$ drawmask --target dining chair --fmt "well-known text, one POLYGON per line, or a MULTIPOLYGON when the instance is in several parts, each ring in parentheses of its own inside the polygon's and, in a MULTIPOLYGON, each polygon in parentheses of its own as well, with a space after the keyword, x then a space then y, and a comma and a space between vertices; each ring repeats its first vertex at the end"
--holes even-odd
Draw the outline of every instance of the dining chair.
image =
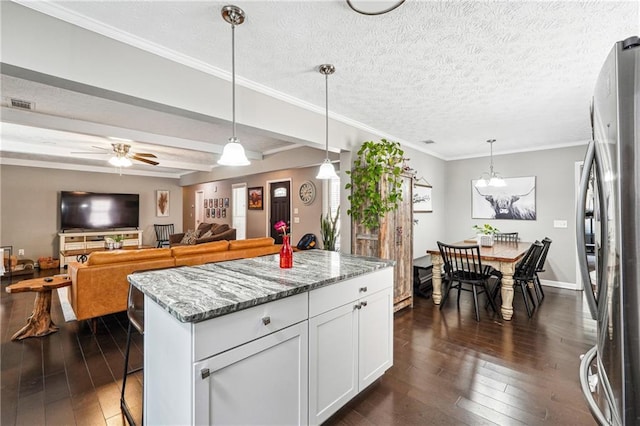
POLYGON ((460 305, 460 297, 461 291, 468 291, 473 293, 474 307, 476 320, 480 322, 478 303, 478 294, 485 293, 494 312, 498 312, 495 304, 492 298, 488 283, 488 276, 483 273, 483 269, 480 257, 480 250, 478 245, 469 245, 459 246, 449 245, 438 241, 437 243, 445 266, 445 279, 449 280, 449 285, 440 304, 440 309, 442 309, 447 300, 452 289, 458 289, 457 301, 458 309, 460 305))
POLYGON ((154 228, 156 235, 157 244, 157 248, 159 248, 170 244, 170 240, 169 236, 174 234, 174 224, 154 224, 154 228))
POLYGON ((545 296, 538 274, 539 272, 545 272, 544 265, 546 261, 547 256, 552 240, 546 236, 542 241, 543 247, 540 257, 535 269, 535 283, 534 285, 538 302, 539 304, 545 296))
POLYGON ((513 278, 514 282, 514 286, 519 285, 523 295, 523 298, 529 319, 531 318, 535 304, 534 298, 529 285, 530 282, 534 288, 535 286, 535 273, 543 248, 543 244, 536 240, 530 247, 520 262, 516 266, 513 278), (529 304, 529 298, 531 301, 531 308, 529 304))
POLYGON ((518 242, 518 232, 511 232, 509 233, 498 233, 494 234, 494 241, 501 242, 518 242))
POLYGON ((132 426, 136 424, 125 399, 125 389, 128 375, 142 370, 142 366, 135 369, 129 370, 129 357, 133 330, 134 328, 142 335, 144 335, 144 294, 131 284, 129 288, 127 308, 127 315, 129 322, 125 352, 124 369, 120 403, 121 410, 126 418, 128 423, 132 426))

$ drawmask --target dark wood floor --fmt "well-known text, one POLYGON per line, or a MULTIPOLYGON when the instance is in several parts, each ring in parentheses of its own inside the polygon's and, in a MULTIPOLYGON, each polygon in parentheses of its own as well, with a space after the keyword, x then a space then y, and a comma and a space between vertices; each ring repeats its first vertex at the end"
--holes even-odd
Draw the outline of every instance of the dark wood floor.
MULTIPOLYGON (((509 323, 482 309, 480 324, 474 320, 470 294, 464 293, 459 311, 453 298, 441 312, 429 300, 418 297, 414 308, 397 313, 395 319, 394 366, 378 381, 327 422, 334 425, 371 424, 381 425, 482 424, 517 425, 595 425, 581 394, 578 377, 579 358, 595 341, 595 324, 587 315, 579 292, 547 288, 547 296, 531 320, 527 318, 520 294, 516 292, 514 320, 509 323)), ((1 329, 1 424, 58 425, 118 425, 123 423, 119 403, 127 320, 125 315, 112 315, 100 319, 97 334, 92 334, 87 324, 74 322, 65 323, 56 293, 53 298, 52 314, 61 331, 43 338, 32 338, 19 342, 10 341, 11 335, 22 326, 32 307, 34 293, 6 294, 3 286, 0 309, 1 329)), ((127 383, 127 393, 137 417, 140 413, 142 373, 138 373, 127 383)), ((142 339, 137 335, 132 352, 132 363, 138 367, 142 361, 142 339)))

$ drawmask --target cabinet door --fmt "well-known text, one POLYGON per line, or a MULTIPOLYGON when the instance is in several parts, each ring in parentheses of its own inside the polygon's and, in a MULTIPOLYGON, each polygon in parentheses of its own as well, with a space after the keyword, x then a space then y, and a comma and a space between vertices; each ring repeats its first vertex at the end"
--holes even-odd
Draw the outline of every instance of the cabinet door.
POLYGON ((306 424, 308 416, 307 406, 308 400, 308 323, 305 321, 194 364, 194 416, 195 424, 247 425, 251 424, 270 425, 285 425, 306 424))
POLYGON ((309 424, 320 424, 358 393, 357 365, 358 337, 358 310, 359 302, 352 302, 309 319, 309 370, 310 374, 309 383, 309 424))
POLYGON ((359 299, 362 307, 359 311, 359 391, 361 391, 372 383, 393 365, 393 290, 389 288, 359 299))

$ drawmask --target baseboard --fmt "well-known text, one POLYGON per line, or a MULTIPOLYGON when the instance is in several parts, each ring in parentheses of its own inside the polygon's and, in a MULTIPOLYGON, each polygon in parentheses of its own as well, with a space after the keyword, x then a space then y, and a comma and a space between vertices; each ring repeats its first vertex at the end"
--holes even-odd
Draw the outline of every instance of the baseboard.
POLYGON ((582 291, 582 287, 580 289, 576 283, 564 282, 548 280, 541 280, 541 284, 544 286, 554 287, 559 288, 567 289, 577 291, 582 291))

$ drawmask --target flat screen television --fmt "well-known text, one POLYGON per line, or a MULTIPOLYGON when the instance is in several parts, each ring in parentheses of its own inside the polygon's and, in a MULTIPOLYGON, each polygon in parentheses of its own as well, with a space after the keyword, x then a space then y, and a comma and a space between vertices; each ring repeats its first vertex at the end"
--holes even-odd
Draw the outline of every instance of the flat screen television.
POLYGON ((78 229, 89 230, 103 230, 115 228, 139 228, 139 194, 96 193, 71 191, 60 191, 60 224, 62 230, 78 229))

